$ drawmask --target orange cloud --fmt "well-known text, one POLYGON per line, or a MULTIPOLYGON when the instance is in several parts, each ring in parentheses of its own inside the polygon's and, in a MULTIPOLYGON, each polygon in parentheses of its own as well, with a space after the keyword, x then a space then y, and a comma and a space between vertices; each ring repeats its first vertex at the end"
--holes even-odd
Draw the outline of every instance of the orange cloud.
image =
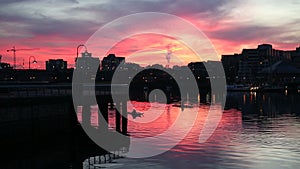
POLYGON ((142 35, 137 35, 124 40, 115 45, 108 53, 114 53, 119 56, 125 56, 127 62, 132 62, 140 64, 144 66, 148 65, 159 64, 166 65, 167 61, 166 57, 169 51, 171 56, 170 65, 186 65, 190 62, 198 60, 199 62, 199 58, 195 55, 193 51, 178 40, 173 38, 161 35, 151 34, 144 34, 142 35))

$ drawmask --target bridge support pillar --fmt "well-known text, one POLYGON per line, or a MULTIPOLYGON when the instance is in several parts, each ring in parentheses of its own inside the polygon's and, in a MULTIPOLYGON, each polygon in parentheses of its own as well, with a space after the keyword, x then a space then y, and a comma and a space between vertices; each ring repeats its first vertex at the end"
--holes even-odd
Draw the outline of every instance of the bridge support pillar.
POLYGON ((82 98, 86 101, 82 101, 81 103, 83 103, 82 106, 82 125, 90 127, 88 126, 91 126, 91 105, 90 103, 92 102, 88 101, 91 98, 87 97, 82 98))
POLYGON ((115 112, 115 120, 116 130, 117 132, 121 132, 121 125, 120 127, 121 123, 120 125, 121 121, 120 109, 122 112, 121 107, 122 109, 122 104, 120 103, 116 103, 115 112))
POLYGON ((100 103, 99 101, 98 104, 99 109, 98 114, 98 125, 99 129, 103 131, 107 131, 108 129, 108 106, 109 100, 104 98, 105 99, 101 99, 100 103))
POLYGON ((128 131, 127 128, 128 122, 127 115, 128 117, 127 106, 127 102, 128 101, 124 100, 121 102, 122 106, 122 134, 127 135, 128 131))

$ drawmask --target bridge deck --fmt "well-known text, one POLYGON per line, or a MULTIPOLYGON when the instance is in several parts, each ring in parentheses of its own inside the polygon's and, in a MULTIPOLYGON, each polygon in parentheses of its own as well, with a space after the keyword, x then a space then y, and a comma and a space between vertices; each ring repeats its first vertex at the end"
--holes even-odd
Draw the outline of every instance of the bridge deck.
MULTIPOLYGON (((66 84, 1 84, 0 87, 0 99, 11 98, 24 98, 45 97, 55 97, 68 96, 72 96, 72 86, 71 82, 66 84)), ((116 91, 114 91, 114 94, 126 94, 123 89, 124 89, 129 86, 126 84, 95 84, 97 85, 89 84, 77 84, 75 85, 80 85, 82 90, 82 95, 85 96, 91 95, 93 91, 95 91, 95 95, 99 96, 100 95, 111 95, 111 87, 114 86, 114 89, 119 89, 116 91)))

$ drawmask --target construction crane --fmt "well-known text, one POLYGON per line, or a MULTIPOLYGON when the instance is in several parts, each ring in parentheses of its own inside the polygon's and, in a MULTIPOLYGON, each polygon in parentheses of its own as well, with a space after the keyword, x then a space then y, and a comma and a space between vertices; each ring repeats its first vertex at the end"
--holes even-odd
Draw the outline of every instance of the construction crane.
POLYGON ((11 52, 9 51, 13 52, 13 58, 14 56, 13 61, 14 63, 13 68, 16 69, 16 51, 20 51, 33 50, 39 50, 39 48, 24 49, 16 49, 14 45, 12 48, 13 49, 8 49, 7 52, 11 52))

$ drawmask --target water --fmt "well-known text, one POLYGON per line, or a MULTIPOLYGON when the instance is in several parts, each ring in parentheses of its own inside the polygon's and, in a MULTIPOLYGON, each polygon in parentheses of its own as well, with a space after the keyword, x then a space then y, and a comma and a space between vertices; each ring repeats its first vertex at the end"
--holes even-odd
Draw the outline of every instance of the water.
MULTIPOLYGON (((191 108, 185 108, 186 118, 190 118, 197 108, 200 112, 193 127, 186 137, 170 150, 159 155, 147 158, 134 159, 130 158, 118 159, 114 165, 107 165, 108 168, 139 168, 143 169, 150 168, 167 168, 178 169, 184 168, 193 169, 203 168, 207 169, 226 168, 266 169, 299 168, 300 148, 300 94, 282 93, 268 93, 264 94, 254 93, 228 93, 227 103, 220 122, 213 134, 205 143, 198 143, 199 136, 208 113, 209 105, 202 104, 198 106, 197 99, 189 97, 189 103, 195 106, 191 108)), ((0 144, 0 168, 8 169, 47 168, 75 168, 81 165, 85 157, 96 155, 100 152, 91 141, 90 143, 83 134, 73 128, 71 116, 71 99, 48 99, 44 100, 28 100, 17 103, 13 102, 0 106, 0 131, 1 135, 0 144)), ((159 103, 154 103, 132 102, 134 106, 128 106, 128 111, 135 109, 139 112, 144 112, 144 117, 134 119, 129 115, 128 131, 132 138, 147 138, 166 132, 176 120, 182 108, 171 105, 165 106, 159 103)), ((157 140, 153 149, 166 150, 172 141, 182 135, 184 129, 192 124, 183 123, 168 137, 164 137, 163 141, 157 140)), ((97 125, 97 106, 92 106, 92 125, 97 125)), ((110 128, 114 129, 114 111, 109 111, 110 128)), ((218 97, 216 96, 211 100, 216 103, 212 105, 213 110, 219 108, 218 97)), ((145 145, 154 143, 144 142, 145 145)))
MULTIPOLYGON (((226 108, 223 113, 222 119, 214 133, 205 143, 199 143, 198 139, 209 109, 209 105, 199 105, 200 114, 197 118, 195 125, 186 137, 177 145, 170 150, 160 155, 148 158, 136 159, 130 158, 117 160, 118 165, 109 168, 173 168, 171 169, 187 168, 191 169, 196 168, 247 168, 252 169, 263 168, 261 169, 270 168, 278 169, 285 168, 299 168, 300 164, 299 160, 300 156, 300 108, 299 103, 300 99, 300 95, 288 95, 277 93, 262 94, 256 93, 229 93, 226 108)), ((129 131, 131 136, 140 138, 151 137, 164 132, 175 122, 181 108, 170 105, 165 106, 156 102, 151 106, 147 103, 133 102, 134 108, 139 111, 143 111, 147 110, 142 118, 133 119, 129 116, 129 131)), ((164 140, 156 141, 156 146, 152 149, 163 149, 168 147, 168 141, 177 138, 176 135, 181 135, 183 132, 183 128, 178 128, 174 134, 164 140)), ((192 113, 197 108, 186 108, 185 114, 192 113)), ((216 104, 212 107, 217 107, 220 105, 216 104)), ((144 144, 152 144, 150 143, 144 142, 144 144)), ((133 110, 133 107, 128 108, 133 110)))

